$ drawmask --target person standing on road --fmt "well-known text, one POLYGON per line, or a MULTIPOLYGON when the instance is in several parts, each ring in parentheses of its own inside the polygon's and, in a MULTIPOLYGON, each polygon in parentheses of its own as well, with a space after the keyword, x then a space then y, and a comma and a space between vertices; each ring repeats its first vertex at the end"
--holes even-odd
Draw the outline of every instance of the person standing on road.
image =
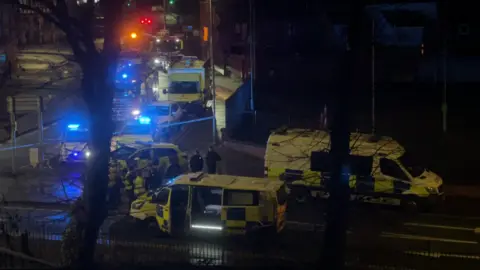
POLYGON ((216 152, 214 150, 212 146, 210 146, 208 152, 206 156, 207 172, 210 174, 215 174, 217 170, 217 162, 221 161, 221 159, 220 155, 216 152))
POLYGON ((128 171, 124 179, 124 189, 128 200, 127 215, 129 215, 130 208, 132 203, 135 199, 133 188, 133 182, 136 177, 136 175, 135 166, 131 165, 130 165, 128 169, 128 171))
POLYGON ((204 162, 203 158, 200 154, 199 150, 198 149, 194 152, 196 153, 190 158, 189 163, 191 171, 192 172, 194 173, 199 172, 203 170, 204 162))

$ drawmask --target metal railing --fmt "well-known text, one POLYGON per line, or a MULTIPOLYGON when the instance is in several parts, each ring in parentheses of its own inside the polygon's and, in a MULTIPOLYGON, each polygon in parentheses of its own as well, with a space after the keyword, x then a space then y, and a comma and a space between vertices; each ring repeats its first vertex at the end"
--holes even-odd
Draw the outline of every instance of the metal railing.
MULTIPOLYGON (((162 265, 166 263, 217 266, 253 267, 266 266, 301 268, 309 268, 314 266, 319 262, 322 243, 317 241, 307 241, 300 247, 297 242, 290 245, 279 244, 275 238, 267 238, 261 237, 253 239, 241 238, 230 239, 220 238, 190 238, 186 239, 162 238, 157 238, 141 241, 131 241, 119 240, 103 235, 97 240, 96 259, 100 263, 122 264, 162 265)), ((426 250, 413 252, 406 250, 397 249, 393 247, 369 246, 351 246, 347 247, 345 264, 351 269, 436 269, 480 269, 480 258, 474 255, 442 254, 426 250)), ((3 261, 3 266, 11 267, 29 264, 38 264, 44 267, 61 264, 62 244, 62 234, 39 232, 29 234, 6 229, 0 236, 0 254, 0 258, 9 258, 3 261)))

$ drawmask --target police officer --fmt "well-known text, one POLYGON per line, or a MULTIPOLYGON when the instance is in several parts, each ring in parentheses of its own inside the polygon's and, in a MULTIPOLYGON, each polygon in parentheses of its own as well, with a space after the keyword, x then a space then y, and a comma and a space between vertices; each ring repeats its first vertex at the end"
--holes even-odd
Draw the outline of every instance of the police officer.
POLYGON ((123 183, 124 183, 124 188, 128 201, 128 211, 127 216, 129 213, 129 212, 131 205, 135 198, 133 188, 133 180, 135 179, 137 172, 136 174, 135 168, 133 165, 129 165, 128 171, 125 176, 123 183))
POLYGON ((137 174, 137 175, 134 181, 134 196, 137 198, 146 192, 145 183, 145 179, 141 174, 137 174))
POLYGON ((151 185, 153 173, 153 162, 151 161, 149 161, 147 165, 143 170, 142 168, 142 177, 144 178, 145 182, 145 184, 144 185, 147 190, 151 189, 151 185))
POLYGON ((119 178, 119 176, 117 172, 117 168, 113 167, 110 167, 109 172, 109 181, 108 185, 109 191, 108 197, 110 199, 108 200, 111 207, 115 207, 118 205, 120 198, 120 186, 118 182, 119 178))
POLYGON ((211 145, 206 156, 207 172, 210 174, 215 174, 217 170, 217 162, 221 161, 221 158, 217 152, 216 153, 211 145))
POLYGON ((194 152, 196 153, 190 158, 189 163, 191 171, 195 173, 203 170, 204 161, 202 155, 201 157, 200 153, 198 149, 194 152))
POLYGON ((158 159, 156 159, 153 164, 152 177, 150 183, 150 189, 155 189, 161 186, 162 184, 164 171, 165 171, 163 167, 160 166, 160 163, 158 159))

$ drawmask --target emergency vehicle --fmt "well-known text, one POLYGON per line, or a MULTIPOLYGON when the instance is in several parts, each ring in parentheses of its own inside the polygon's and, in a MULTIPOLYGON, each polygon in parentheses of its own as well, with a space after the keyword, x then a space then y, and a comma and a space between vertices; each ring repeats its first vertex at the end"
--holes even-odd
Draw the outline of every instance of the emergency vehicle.
POLYGON ((202 61, 183 57, 183 59, 175 63, 169 68, 168 72, 169 88, 163 90, 163 94, 167 97, 161 100, 167 100, 179 103, 196 104, 204 107, 205 103, 205 70, 203 66, 204 62, 202 61))
POLYGON ((60 148, 60 162, 71 162, 76 163, 81 162, 85 162, 91 157, 91 153, 88 147, 89 135, 89 131, 87 127, 76 123, 71 123, 67 125, 65 132, 63 132, 62 141, 60 148))
MULTIPOLYGON (((442 185, 443 181, 441 177, 425 168, 412 163, 403 147, 396 141, 390 137, 381 137, 373 138, 370 134, 352 133, 350 143, 351 155, 363 157, 372 157, 371 170, 364 175, 350 175, 350 184, 352 199, 364 202, 412 206, 430 206, 440 201, 443 197, 442 185)), ((280 179, 286 182, 294 195, 300 202, 311 196, 323 198, 328 197, 328 193, 325 188, 325 183, 329 178, 327 173, 322 173, 310 170, 311 155, 312 151, 328 152, 330 148, 330 135, 327 131, 295 129, 283 129, 272 133, 268 139, 265 156, 265 176, 276 179, 280 179)))
POLYGON ((124 144, 141 143, 153 143, 153 138, 155 130, 151 122, 151 118, 146 116, 141 116, 136 119, 127 121, 126 124, 122 126, 120 130, 113 135, 111 142, 111 149, 112 151, 116 149, 120 146, 124 144))
MULTIPOLYGON (((142 61, 140 56, 133 56, 135 55, 129 56, 125 55, 119 59, 116 71, 115 86, 119 89, 123 89, 132 91, 139 92, 140 83, 141 79, 142 67, 142 61)), ((140 93, 136 93, 137 95, 140 93)))
POLYGON ((188 171, 188 157, 176 145, 168 143, 143 143, 139 143, 123 144, 117 149, 111 152, 112 165, 115 165, 119 170, 127 169, 129 164, 135 164, 136 169, 140 170, 148 166, 148 164, 156 160, 161 164, 165 165, 165 169, 167 170, 171 164, 173 159, 179 167, 177 171, 184 173, 188 171))
POLYGON ((260 178, 243 177, 227 175, 210 175, 202 173, 192 173, 179 176, 167 183, 166 186, 138 199, 131 204, 130 215, 137 219, 152 221, 153 216, 161 231, 173 235, 215 233, 220 233, 229 235, 244 234, 269 231, 279 233, 284 229, 286 221, 287 195, 284 182, 260 178))
POLYGON ((158 52, 171 53, 175 53, 181 51, 183 48, 183 41, 181 38, 173 36, 167 36, 163 37, 157 36, 155 40, 155 50, 158 52))

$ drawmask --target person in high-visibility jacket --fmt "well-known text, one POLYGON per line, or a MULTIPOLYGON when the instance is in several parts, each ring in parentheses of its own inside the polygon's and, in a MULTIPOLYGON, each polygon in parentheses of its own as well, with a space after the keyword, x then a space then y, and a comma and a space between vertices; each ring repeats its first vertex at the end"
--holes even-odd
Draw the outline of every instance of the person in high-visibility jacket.
POLYGON ((146 193, 145 180, 145 179, 141 174, 137 174, 137 175, 134 181, 134 193, 135 197, 138 197, 143 194, 146 193))
POLYGON ((109 172, 109 181, 108 186, 109 190, 108 195, 108 201, 110 205, 110 207, 117 207, 120 202, 120 185, 119 181, 120 176, 116 167, 110 167, 109 172))
MULTIPOLYGON (((135 199, 135 197, 133 189, 133 183, 136 176, 135 166, 129 166, 128 171, 125 176, 123 181, 124 187, 125 192, 128 200, 128 209, 130 209, 132 203, 135 199)), ((128 212, 127 215, 129 214, 128 212)))

